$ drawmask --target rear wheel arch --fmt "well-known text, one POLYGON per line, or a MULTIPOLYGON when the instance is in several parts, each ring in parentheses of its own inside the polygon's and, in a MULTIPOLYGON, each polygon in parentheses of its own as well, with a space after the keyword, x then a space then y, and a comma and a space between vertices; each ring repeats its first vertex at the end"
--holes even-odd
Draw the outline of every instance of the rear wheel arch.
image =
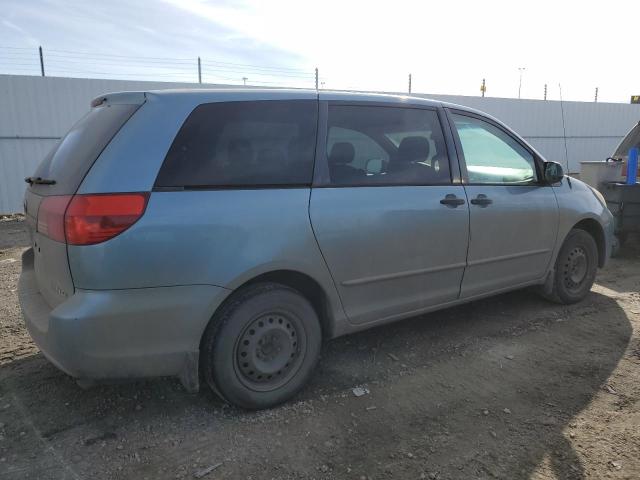
POLYGON ((244 283, 239 289, 252 284, 264 282, 269 282, 281 284, 297 291, 311 303, 320 321, 324 338, 331 338, 332 336, 334 323, 328 296, 320 283, 310 276, 304 273, 293 270, 276 270, 259 275, 244 283))
POLYGON ((334 320, 328 295, 318 281, 307 274, 294 270, 279 269, 259 274, 247 280, 234 289, 227 297, 215 310, 212 314, 209 321, 203 330, 200 341, 204 338, 205 331, 209 324, 229 301, 233 301, 237 294, 245 289, 249 286, 259 283, 275 283, 283 285, 292 289, 298 292, 310 302, 319 317, 324 338, 332 338, 334 331, 334 320))

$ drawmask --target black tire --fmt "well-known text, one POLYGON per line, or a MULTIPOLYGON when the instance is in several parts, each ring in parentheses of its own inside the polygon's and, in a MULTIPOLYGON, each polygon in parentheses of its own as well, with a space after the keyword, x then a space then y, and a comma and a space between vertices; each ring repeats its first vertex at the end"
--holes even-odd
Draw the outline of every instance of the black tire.
POLYGON ((598 264, 598 258, 597 245, 593 237, 586 231, 579 229, 573 229, 568 234, 556 260, 553 287, 550 295, 545 295, 551 300, 565 304, 571 304, 583 300, 588 294, 595 280, 598 264))
POLYGON ((248 409, 260 409, 272 407, 290 399, 307 383, 319 358, 322 336, 318 315, 309 301, 294 289, 275 283, 258 283, 244 288, 233 295, 216 314, 207 328, 203 337, 201 352, 201 362, 204 378, 208 385, 227 402, 248 409))

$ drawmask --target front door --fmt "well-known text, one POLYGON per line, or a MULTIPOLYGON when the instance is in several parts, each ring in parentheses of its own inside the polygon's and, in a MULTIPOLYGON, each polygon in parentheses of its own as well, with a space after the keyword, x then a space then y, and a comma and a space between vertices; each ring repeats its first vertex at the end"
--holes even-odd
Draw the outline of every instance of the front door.
POLYGON ((452 112, 450 116, 452 121, 465 184, 466 195, 470 203, 470 240, 466 271, 462 285, 461 298, 467 298, 486 293, 507 289, 542 279, 547 271, 556 239, 558 219, 558 206, 553 189, 541 182, 541 170, 537 164, 536 156, 526 146, 499 124, 483 117, 463 112, 452 112))
POLYGON ((317 159, 320 180, 314 183, 311 196, 310 217, 322 253, 330 269, 347 314, 352 322, 360 324, 405 315, 457 299, 465 266, 468 241, 468 209, 462 184, 452 184, 449 160, 437 109, 333 103, 320 103, 325 109, 320 119, 327 118, 326 149, 317 159))

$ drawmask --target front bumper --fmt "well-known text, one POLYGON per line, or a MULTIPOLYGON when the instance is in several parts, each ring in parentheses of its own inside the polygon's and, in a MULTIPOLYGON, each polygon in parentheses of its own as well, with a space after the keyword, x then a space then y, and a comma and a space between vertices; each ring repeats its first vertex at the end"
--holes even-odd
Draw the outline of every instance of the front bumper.
POLYGON ((616 247, 617 241, 615 238, 615 223, 614 218, 610 211, 607 208, 603 215, 604 219, 604 223, 603 230, 604 228, 605 246, 605 257, 600 263, 599 267, 603 268, 608 265, 609 261, 616 251, 616 247))
POLYGON ((200 339, 214 311, 229 293, 228 289, 206 285, 199 285, 113 290, 77 290, 67 300, 52 309, 39 292, 33 262, 33 252, 30 248, 23 255, 23 263, 18 290, 20 303, 28 331, 44 355, 61 370, 76 378, 101 380, 161 376, 178 376, 189 390, 198 390, 197 366, 200 339))

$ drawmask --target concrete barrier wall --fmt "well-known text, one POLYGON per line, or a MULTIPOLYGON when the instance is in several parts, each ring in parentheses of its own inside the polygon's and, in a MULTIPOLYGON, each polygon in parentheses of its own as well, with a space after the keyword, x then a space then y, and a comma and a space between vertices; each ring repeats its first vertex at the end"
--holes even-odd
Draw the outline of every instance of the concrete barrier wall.
MULTIPOLYGON (((25 188, 24 177, 31 175, 40 161, 73 124, 88 111, 90 100, 105 92, 127 90, 144 90, 168 88, 229 88, 234 86, 227 85, 86 79, 28 76, 0 75, 0 213, 22 212, 22 200, 25 188)), ((565 129, 563 127, 560 101, 550 101, 416 94, 416 96, 432 98, 468 106, 482 110, 500 119, 515 129, 548 159, 560 162, 574 172, 579 172, 579 162, 585 160, 601 160, 610 155, 623 137, 640 119, 640 105, 572 102, 564 102, 565 129), (566 128, 566 151, 564 133, 566 128)))

